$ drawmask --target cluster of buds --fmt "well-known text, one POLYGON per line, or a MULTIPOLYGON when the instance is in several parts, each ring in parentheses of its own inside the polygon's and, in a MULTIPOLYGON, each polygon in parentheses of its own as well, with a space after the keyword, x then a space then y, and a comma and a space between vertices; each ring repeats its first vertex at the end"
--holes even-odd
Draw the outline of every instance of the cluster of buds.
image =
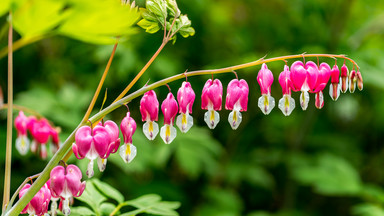
MULTIPOLYGON (((69 215, 70 211, 69 204, 73 201, 73 197, 79 197, 84 191, 86 185, 85 181, 81 182, 82 174, 79 168, 75 165, 68 165, 64 164, 64 166, 59 165, 52 169, 50 174, 50 178, 36 194, 26 206, 21 213, 22 214, 27 213, 32 216, 38 215, 36 216, 49 215, 48 210, 50 201, 52 201, 51 208, 51 216, 57 215, 57 201, 60 200, 59 208, 65 216, 69 215)), ((25 184, 19 193, 19 198, 23 197, 27 192, 31 186, 31 184, 25 184)))
POLYGON ((51 126, 47 119, 44 118, 38 119, 34 116, 26 116, 21 110, 15 120, 15 127, 17 131, 16 148, 22 156, 23 155, 27 154, 29 147, 33 153, 39 154, 41 158, 46 159, 47 157, 47 149, 46 145, 51 137, 51 144, 50 148, 53 154, 59 149, 60 143, 58 133, 59 130, 56 128, 51 126), (28 130, 33 139, 32 142, 30 142, 27 135, 28 130))

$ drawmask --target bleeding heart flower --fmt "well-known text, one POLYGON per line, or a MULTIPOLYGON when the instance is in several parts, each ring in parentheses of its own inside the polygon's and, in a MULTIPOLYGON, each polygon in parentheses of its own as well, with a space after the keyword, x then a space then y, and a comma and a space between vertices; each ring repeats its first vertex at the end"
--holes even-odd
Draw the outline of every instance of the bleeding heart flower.
POLYGON ((158 126, 158 124, 154 121, 158 121, 159 103, 157 99, 156 94, 152 89, 144 94, 140 102, 140 110, 142 117, 142 121, 146 121, 143 126, 143 131, 145 135, 149 140, 153 140, 157 135, 159 131, 158 126))
POLYGON ((344 93, 348 90, 348 75, 349 71, 348 68, 345 63, 344 63, 342 67, 341 68, 341 75, 340 79, 341 85, 341 92, 344 93))
POLYGON ((50 174, 50 190, 53 198, 64 198, 63 202, 62 211, 65 216, 70 214, 69 202, 71 197, 80 197, 84 190, 86 185, 85 181, 81 182, 82 174, 79 168, 75 165, 69 165, 65 167, 61 166, 57 166, 53 168, 50 174))
POLYGON ((220 111, 222 107, 222 97, 223 89, 221 81, 217 79, 214 80, 210 79, 208 80, 207 80, 203 88, 201 97, 202 103, 201 107, 205 110, 209 110, 204 114, 204 119, 210 129, 214 129, 220 120, 220 117, 218 112, 216 111, 220 111))
POLYGON ((332 99, 335 101, 337 100, 340 94, 340 90, 341 88, 339 84, 339 81, 340 71, 337 65, 335 64, 332 69, 331 72, 331 84, 329 89, 329 93, 332 99))
POLYGON ((137 125, 136 124, 135 120, 131 117, 130 116, 130 112, 127 112, 126 118, 125 116, 120 124, 120 128, 122 132, 124 140, 124 145, 121 146, 119 152, 120 155, 126 164, 132 161, 135 157, 137 153, 137 149, 136 148, 132 143, 132 137, 136 130, 137 125))
POLYGON ((275 101, 273 97, 271 95, 271 86, 274 80, 272 72, 270 71, 265 63, 264 62, 257 76, 257 80, 260 86, 262 96, 258 99, 258 105, 261 110, 265 115, 269 114, 274 107, 275 105, 275 101))
POLYGON ((357 82, 358 88, 361 92, 363 89, 363 79, 361 74, 360 71, 357 71, 356 75, 357 77, 357 82))
MULTIPOLYGON (((119 130, 119 129, 118 125, 114 122, 110 120, 107 120, 105 123, 99 122, 98 126, 99 125, 105 128, 109 134, 111 143, 108 145, 111 146, 112 149, 110 153, 116 153, 120 145, 119 130)), ((107 162, 107 158, 109 155, 108 156, 104 158, 99 157, 97 160, 98 167, 100 172, 102 172, 105 170, 107 162)))
POLYGON ((111 141, 111 137, 109 133, 105 127, 98 125, 96 125, 93 129, 89 126, 83 126, 79 128, 76 132, 75 137, 75 142, 72 146, 72 149, 75 155, 78 159, 82 159, 86 157, 86 158, 90 160, 87 171, 87 175, 90 179, 94 174, 93 167, 94 160, 98 158, 106 159, 113 150, 114 150, 115 146, 111 141))
POLYGON ((52 128, 49 123, 48 120, 44 119, 37 120, 34 118, 30 118, 28 124, 29 128, 33 138, 31 149, 32 152, 37 152, 39 149, 39 151, 41 158, 46 159, 47 157, 47 152, 46 145, 50 137, 52 128))
POLYGON ((282 88, 283 97, 279 100, 279 102, 278 106, 285 116, 289 116, 295 107, 295 101, 291 96, 291 90, 293 86, 291 79, 290 73, 289 66, 285 65, 284 70, 280 73, 279 78, 278 80, 282 88))
POLYGON ((315 89, 313 92, 316 93, 315 98, 315 106, 319 109, 321 109, 324 105, 324 100, 323 91, 329 80, 331 75, 331 70, 330 66, 326 63, 321 63, 319 69, 319 73, 315 89))
POLYGON ((190 83, 185 81, 179 89, 177 95, 177 99, 179 106, 179 111, 180 115, 178 116, 176 120, 176 124, 179 128, 181 132, 186 133, 193 125, 193 120, 192 116, 188 115, 192 113, 192 108, 195 98, 195 94, 192 88, 190 83))
POLYGON ((161 107, 164 117, 164 126, 161 128, 160 135, 163 140, 166 144, 170 144, 176 136, 177 135, 177 131, 176 130, 173 126, 175 117, 176 117, 178 110, 178 105, 172 93, 168 93, 167 97, 162 103, 161 107))
POLYGON ((241 110, 242 111, 246 111, 247 109, 248 100, 249 88, 247 82, 244 80, 233 79, 228 85, 227 90, 226 100, 225 107, 228 110, 232 110, 228 117, 228 120, 233 130, 237 129, 240 124, 242 120, 241 110))
MULTIPOLYGON (((35 195, 23 210, 21 213, 22 214, 28 213, 31 216, 41 216, 48 212, 49 203, 51 198, 51 193, 46 183, 43 186, 35 195)), ((26 192, 27 194, 27 192, 31 186, 30 184, 26 184, 20 191, 19 194, 19 198, 23 197, 26 192)))
POLYGON ((22 155, 26 155, 28 151, 30 144, 30 142, 27 136, 27 126, 29 119, 29 118, 24 115, 23 111, 20 111, 18 116, 15 119, 15 127, 17 131, 16 148, 19 152, 22 155))
POLYGON ((303 110, 306 110, 308 106, 309 100, 309 96, 308 92, 310 91, 314 91, 316 86, 318 75, 319 74, 317 65, 313 62, 309 60, 304 66, 304 63, 300 61, 297 61, 292 64, 291 68, 291 72, 290 74, 292 83, 293 83, 293 89, 294 91, 298 91, 300 90, 302 92, 300 96, 300 104, 303 110))

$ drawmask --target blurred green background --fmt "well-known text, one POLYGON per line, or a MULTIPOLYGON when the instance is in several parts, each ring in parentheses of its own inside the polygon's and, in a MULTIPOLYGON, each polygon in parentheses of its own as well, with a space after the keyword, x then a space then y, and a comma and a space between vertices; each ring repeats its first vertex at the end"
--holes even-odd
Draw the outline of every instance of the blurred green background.
MULTIPOLYGON (((196 100, 193 108, 194 126, 186 135, 179 132, 176 138, 170 145, 165 145, 159 136, 153 141, 149 141, 142 135, 138 98, 129 104, 130 110, 138 125, 133 141, 139 152, 131 164, 125 164, 117 154, 110 157, 105 173, 95 172, 97 178, 110 184, 123 193, 126 199, 132 199, 144 194, 157 193, 165 199, 183 203, 178 211, 182 215, 236 216, 335 215, 384 216, 384 60, 384 1, 380 0, 275 0, 267 1, 245 0, 178 0, 179 8, 189 17, 196 32, 195 36, 186 39, 179 37, 175 45, 168 45, 132 90, 166 77, 189 70, 218 68, 255 60, 267 54, 267 58, 283 55, 306 53, 323 53, 346 54, 360 65, 364 81, 364 91, 342 94, 336 102, 332 101, 325 88, 325 107, 320 110, 315 108, 312 94, 308 110, 303 112, 299 106, 286 118, 276 106, 269 116, 264 116, 257 106, 260 91, 256 78, 260 66, 237 71, 239 78, 246 79, 250 87, 248 112, 243 113, 243 121, 237 131, 232 131, 227 121, 229 110, 220 111, 221 120, 216 129, 210 131, 203 120, 204 112, 201 108, 200 98, 203 85, 210 76, 188 77, 196 93, 196 100)), ((15 103, 34 109, 62 128, 61 140, 65 140, 81 120, 89 103, 114 45, 96 45, 60 36, 51 36, 22 48, 14 53, 14 85, 15 103)), ((151 35, 137 28, 137 33, 118 45, 117 52, 104 87, 108 89, 107 105, 113 101, 148 60, 160 45, 162 40, 162 33, 151 35)), ((41 171, 47 162, 30 153, 26 156, 22 156, 13 148, 12 193, 26 177, 41 171)), ((0 167, 3 172, 5 155, 6 111, 2 109, 0 129, 0 167)), ((268 64, 276 77, 272 87, 272 95, 277 102, 281 97, 281 89, 277 81, 278 75, 283 69, 284 61, 268 64)), ((7 60, 5 56, 0 61, 1 74, 0 83, 6 96, 7 60)), ((6 46, 7 36, 6 15, 0 19, 1 28, 0 49, 6 46)), ((106 116, 119 124, 127 109, 123 107, 106 116)), ((229 81, 235 77, 230 73, 214 76, 221 80, 225 89, 229 81)), ((167 87, 161 87, 155 90, 161 103, 168 92, 167 87)), ((86 161, 78 161, 72 156, 70 162, 78 164, 82 169, 86 170, 86 161)), ((181 80, 169 84, 173 93, 181 86, 181 80)), ((102 100, 100 96, 95 110, 99 110, 102 100)), ((297 106, 299 94, 293 93, 297 106)), ((335 61, 320 58, 330 64, 335 61)), ((142 0, 137 5, 145 6, 142 0)), ((0 185, 4 184, 1 174, 0 185)))

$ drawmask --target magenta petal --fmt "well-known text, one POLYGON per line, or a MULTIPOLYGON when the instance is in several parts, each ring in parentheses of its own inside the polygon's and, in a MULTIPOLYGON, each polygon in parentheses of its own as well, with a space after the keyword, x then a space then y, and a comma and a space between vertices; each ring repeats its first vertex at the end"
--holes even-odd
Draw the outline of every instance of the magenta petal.
POLYGON ((174 121, 175 116, 176 117, 178 110, 178 105, 172 93, 168 93, 167 97, 162 103, 161 107, 164 117, 164 124, 166 124, 173 125, 174 121))
POLYGON ((65 177, 67 184, 68 189, 69 189, 72 194, 72 195, 76 195, 80 189, 81 187, 81 182, 82 174, 80 170, 77 166, 73 165, 68 165, 66 171, 67 169, 67 174, 65 177))
POLYGON ((184 81, 178 91, 177 95, 177 99, 179 106, 179 113, 185 113, 187 112, 192 113, 192 108, 195 98, 195 94, 189 82, 184 81))
POLYGON ((26 135, 27 133, 27 129, 28 119, 29 118, 24 115, 23 111, 19 111, 19 115, 15 118, 15 127, 17 131, 19 136, 22 135, 26 135))
POLYGON ((58 198, 59 198, 64 188, 65 182, 65 168, 61 166, 55 166, 57 167, 53 168, 50 174, 50 178, 51 182, 50 183, 50 187, 52 194, 53 197, 58 198))
POLYGON ((233 79, 228 85, 227 90, 226 102, 225 107, 228 110, 233 110, 235 105, 238 103, 241 107, 240 111, 246 111, 247 109, 248 100, 249 88, 247 82, 244 80, 233 79))
POLYGON ((77 152, 78 156, 79 154, 81 158, 84 158, 91 148, 92 143, 93 139, 91 135, 91 128, 88 126, 81 126, 77 131, 75 135, 75 145, 72 146, 73 150, 77 152))
POLYGON ((93 135, 94 133, 93 140, 95 149, 99 155, 100 157, 104 157, 106 155, 108 148, 108 147, 111 142, 110 136, 108 132, 104 127, 100 126, 97 125, 93 130, 93 135))
POLYGON ((257 80, 260 86, 261 92, 261 94, 270 94, 271 90, 271 86, 274 80, 272 72, 270 71, 265 63, 263 63, 262 67, 258 73, 257 78, 257 80))
POLYGON ((86 186, 86 182, 84 181, 83 181, 80 186, 78 192, 75 194, 73 194, 74 197, 78 197, 81 196, 84 191, 84 190, 86 186))
POLYGON ((80 155, 80 153, 79 153, 77 145, 74 143, 72 145, 72 150, 74 154, 76 157, 76 158, 81 159, 82 159, 86 156, 84 155, 80 155))
POLYGON ((339 83, 339 78, 340 72, 338 66, 335 64, 331 70, 331 83, 339 83))
POLYGON ((294 88, 292 89, 295 91, 299 91, 305 82, 307 73, 304 67, 304 66, 303 62, 299 61, 295 61, 291 66, 291 70, 290 77, 294 88))
POLYGON ((283 95, 288 94, 290 95, 291 94, 292 82, 290 77, 290 73, 289 66, 285 65, 284 67, 284 71, 281 72, 278 80, 282 88, 283 95))
POLYGON ((140 111, 142 115, 142 121, 147 121, 148 119, 152 121, 157 121, 158 119, 159 104, 156 94, 152 89, 144 94, 140 102, 140 111))
POLYGON ((319 72, 318 69, 317 65, 313 62, 312 61, 308 61, 305 66, 307 71, 307 76, 306 81, 310 90, 313 90, 315 88, 319 72))
POLYGON ((124 143, 132 143, 132 137, 136 130, 137 126, 135 120, 131 117, 130 116, 130 112, 127 112, 127 116, 125 117, 124 118, 121 123, 120 128, 122 132, 124 140, 124 143))
POLYGON ((202 109, 208 109, 210 105, 213 106, 214 111, 215 110, 221 110, 222 106, 222 96, 223 90, 222 83, 217 79, 213 80, 215 81, 209 80, 208 79, 203 89, 202 96, 201 95, 202 101, 202 109))

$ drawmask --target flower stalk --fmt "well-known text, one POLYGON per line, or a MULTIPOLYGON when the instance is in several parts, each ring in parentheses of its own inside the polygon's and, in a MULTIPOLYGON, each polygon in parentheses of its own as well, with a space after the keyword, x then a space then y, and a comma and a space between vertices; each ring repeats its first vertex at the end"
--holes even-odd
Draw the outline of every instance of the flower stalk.
MULTIPOLYGON (((233 71, 255 66, 270 62, 279 61, 283 61, 289 59, 308 57, 316 57, 339 58, 345 59, 351 62, 357 68, 359 68, 356 62, 344 55, 320 54, 300 54, 294 55, 284 56, 266 59, 262 58, 255 61, 233 66, 223 68, 206 70, 198 70, 185 73, 185 72, 172 76, 143 87, 124 97, 118 96, 122 99, 117 100, 102 110, 97 113, 89 119, 92 122, 100 121, 103 117, 121 106, 134 99, 139 97, 148 91, 164 85, 171 82, 191 76, 208 75, 224 73, 232 73, 233 71)), ((81 123, 64 142, 61 148, 55 154, 41 173, 39 177, 30 188, 28 192, 4 215, 10 216, 14 216, 18 215, 49 178, 50 172, 66 154, 70 150, 75 139, 75 134, 78 128, 79 128, 86 123, 81 123)))

